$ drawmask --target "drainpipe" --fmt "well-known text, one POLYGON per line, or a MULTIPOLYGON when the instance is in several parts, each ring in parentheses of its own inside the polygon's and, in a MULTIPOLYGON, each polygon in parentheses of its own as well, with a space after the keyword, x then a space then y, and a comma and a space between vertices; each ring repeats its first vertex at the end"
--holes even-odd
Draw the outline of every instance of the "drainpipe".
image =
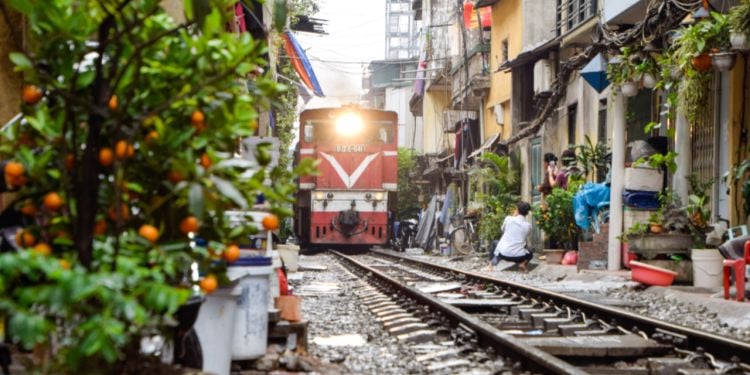
POLYGON ((688 182, 687 177, 690 173, 691 169, 691 145, 689 124, 686 117, 678 111, 676 121, 675 144, 675 149, 678 153, 675 161, 677 165, 677 169, 673 177, 673 189, 682 204, 688 203, 688 182))
POLYGON ((612 271, 616 271, 620 269, 621 261, 621 246, 620 237, 622 233, 623 210, 622 195, 624 180, 625 148, 626 148, 625 125, 626 121, 625 110, 625 97, 620 93, 613 96, 613 104, 612 162, 611 173, 610 214, 608 244, 608 270, 612 271))

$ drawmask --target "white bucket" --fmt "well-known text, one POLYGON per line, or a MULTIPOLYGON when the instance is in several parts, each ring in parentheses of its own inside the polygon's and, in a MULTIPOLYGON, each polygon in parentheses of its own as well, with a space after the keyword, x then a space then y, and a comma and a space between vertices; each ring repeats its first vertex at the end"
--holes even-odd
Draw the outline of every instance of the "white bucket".
POLYGON ((697 287, 705 287, 709 288, 716 287, 721 287, 723 284, 723 257, 717 249, 692 249, 691 255, 693 267, 693 284, 697 287))
POLYGON ((269 275, 274 274, 270 257, 255 257, 253 258, 242 258, 229 266, 227 273, 228 279, 239 282, 236 288, 239 295, 237 302, 238 306, 234 321, 234 332, 231 345, 231 360, 243 360, 254 359, 262 356, 266 353, 268 330, 268 307, 270 298, 269 293, 269 275))
POLYGON ((220 375, 229 375, 231 368, 231 352, 238 292, 237 288, 221 288, 206 296, 205 301, 201 307, 194 328, 199 339, 202 351, 204 372, 220 375))

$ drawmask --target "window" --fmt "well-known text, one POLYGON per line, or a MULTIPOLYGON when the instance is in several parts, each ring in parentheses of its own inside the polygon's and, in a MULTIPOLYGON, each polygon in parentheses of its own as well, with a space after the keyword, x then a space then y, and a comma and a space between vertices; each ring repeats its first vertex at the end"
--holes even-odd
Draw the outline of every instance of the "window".
POLYGON ((576 144, 576 129, 577 125, 576 121, 577 115, 577 104, 574 104, 568 107, 568 144, 572 145, 576 144))
POLYGON ((394 32, 398 32, 398 22, 399 18, 398 15, 390 15, 389 18, 388 22, 389 28, 389 32, 394 33, 394 32))
POLYGON ((400 16, 399 17, 398 32, 403 33, 408 33, 409 31, 410 21, 410 17, 407 15, 402 15, 400 16))
POLYGON ((508 61, 509 55, 509 42, 507 38, 501 42, 501 55, 502 59, 501 62, 504 63, 508 61))

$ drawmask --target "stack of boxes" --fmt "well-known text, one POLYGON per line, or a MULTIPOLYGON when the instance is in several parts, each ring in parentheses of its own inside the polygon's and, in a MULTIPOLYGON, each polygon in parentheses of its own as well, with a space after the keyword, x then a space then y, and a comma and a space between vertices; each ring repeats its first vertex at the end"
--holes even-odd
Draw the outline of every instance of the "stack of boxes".
MULTIPOLYGON (((637 223, 648 225, 650 217, 659 209, 659 196, 664 184, 663 172, 659 169, 642 166, 630 167, 625 169, 623 200, 623 233, 625 233, 637 223)), ((628 269, 628 253, 623 254, 623 262, 628 269)))

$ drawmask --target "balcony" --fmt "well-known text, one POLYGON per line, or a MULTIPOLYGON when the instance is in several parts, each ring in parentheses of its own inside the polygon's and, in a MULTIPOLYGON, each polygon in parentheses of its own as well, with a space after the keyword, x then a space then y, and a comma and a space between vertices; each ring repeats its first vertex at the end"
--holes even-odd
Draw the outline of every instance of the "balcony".
POLYGON ((470 110, 479 110, 481 105, 481 99, 488 94, 490 86, 490 78, 488 73, 487 54, 489 51, 489 43, 477 43, 470 48, 468 52, 468 59, 465 60, 460 57, 455 57, 456 63, 450 71, 452 100, 452 107, 459 108, 470 110))
MULTIPOLYGON (((575 30, 580 26, 586 23, 597 15, 598 7, 598 0, 557 0, 556 21, 556 31, 558 36, 563 36, 575 30)), ((609 0, 609 2, 617 0, 609 0)))
POLYGON ((603 0, 602 23, 614 25, 619 24, 634 24, 642 20, 645 14, 647 6, 647 0, 603 0))

